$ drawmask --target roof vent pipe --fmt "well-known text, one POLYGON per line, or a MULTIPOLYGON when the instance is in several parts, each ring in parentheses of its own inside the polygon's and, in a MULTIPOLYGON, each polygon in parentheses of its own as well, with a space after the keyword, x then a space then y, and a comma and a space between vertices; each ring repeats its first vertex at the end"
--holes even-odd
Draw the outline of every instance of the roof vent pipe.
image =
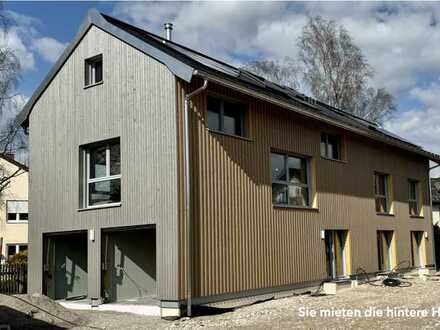
POLYGON ((166 23, 165 22, 164 27, 166 34, 166 39, 170 41, 172 40, 172 36, 173 24, 171 23, 166 23))

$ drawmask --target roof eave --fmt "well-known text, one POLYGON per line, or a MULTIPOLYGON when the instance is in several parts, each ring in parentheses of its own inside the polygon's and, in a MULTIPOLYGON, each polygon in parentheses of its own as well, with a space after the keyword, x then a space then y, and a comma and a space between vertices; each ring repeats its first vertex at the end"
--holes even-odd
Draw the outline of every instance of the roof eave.
POLYGON ((17 161, 16 160, 5 155, 0 155, 0 158, 3 159, 8 162, 14 165, 24 171, 28 172, 29 170, 28 166, 25 165, 17 161))
MULTIPOLYGON (((252 89, 224 78, 219 77, 209 73, 198 70, 196 70, 194 74, 208 80, 244 93, 264 100, 296 112, 305 116, 316 119, 320 121, 325 122, 334 126, 339 127, 352 132, 389 145, 417 154, 437 163, 440 163, 440 155, 434 154, 426 151, 422 149, 418 150, 406 146, 400 143, 384 139, 351 126, 342 123, 314 112, 311 112, 284 101, 278 99, 261 92, 252 89)), ((311 106, 305 103, 304 106, 309 107, 311 106)))

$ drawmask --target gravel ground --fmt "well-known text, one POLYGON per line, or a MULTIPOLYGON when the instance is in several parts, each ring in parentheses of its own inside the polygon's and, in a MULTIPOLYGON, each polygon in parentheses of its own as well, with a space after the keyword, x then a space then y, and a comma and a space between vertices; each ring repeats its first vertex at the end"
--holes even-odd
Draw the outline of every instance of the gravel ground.
POLYGON ((440 281, 416 279, 409 279, 411 286, 394 288, 388 287, 378 287, 365 284, 353 289, 349 288, 339 291, 337 295, 329 296, 312 297, 308 295, 288 297, 264 302, 240 308, 223 314, 195 317, 191 319, 185 318, 172 322, 163 320, 157 317, 146 317, 129 314, 110 312, 86 311, 74 311, 81 323, 73 329, 192 329, 204 328, 221 329, 230 328, 263 329, 306 328, 334 329, 339 328, 371 328, 401 329, 440 328, 440 281), (332 312, 336 315, 318 315, 324 311, 332 312), (411 313, 419 313, 419 316, 411 316, 411 313), (380 311, 388 315, 380 316, 380 311), (350 311, 357 315, 349 315, 350 311), (397 313, 403 314, 398 317, 397 313))
POLYGON ((374 329, 378 328, 395 329, 436 328, 440 327, 440 282, 432 280, 424 280, 416 278, 408 280, 412 285, 408 287, 377 287, 365 284, 353 289, 349 288, 341 290, 334 296, 311 297, 307 295, 301 296, 294 296, 265 302, 241 308, 220 315, 202 316, 190 319, 185 318, 172 322, 165 321, 158 318, 134 316, 126 314, 97 312, 80 312, 83 317, 91 319, 91 325, 107 329, 184 329, 210 328, 217 329, 234 328, 263 329, 310 328, 330 329, 341 328, 367 328, 374 329), (346 315, 320 316, 314 316, 310 315, 314 310, 318 315, 322 310, 332 311, 342 313, 344 308, 346 315), (350 310, 354 313, 361 313, 361 315, 349 316, 350 310), (409 313, 419 313, 417 318, 409 313), (381 311, 388 316, 379 316, 381 311), (306 309, 310 312, 308 316, 305 315, 306 309), (403 314, 398 317, 397 313, 403 314))

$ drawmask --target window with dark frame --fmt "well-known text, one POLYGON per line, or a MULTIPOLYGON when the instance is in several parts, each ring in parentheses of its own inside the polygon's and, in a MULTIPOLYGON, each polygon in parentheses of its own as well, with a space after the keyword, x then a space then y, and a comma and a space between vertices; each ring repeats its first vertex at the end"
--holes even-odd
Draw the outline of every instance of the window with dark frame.
POLYGON ((209 129, 220 132, 232 135, 243 136, 245 135, 244 128, 244 115, 246 106, 241 103, 237 103, 219 98, 218 97, 208 96, 207 99, 207 125, 209 129))
POLYGON ((390 212, 388 184, 389 184, 389 175, 385 174, 377 173, 375 173, 375 198, 376 212, 379 213, 388 213, 390 212))
POLYGON ((17 223, 28 222, 28 201, 7 201, 6 203, 7 221, 9 223, 17 223))
POLYGON ((272 185, 272 200, 274 205, 302 206, 305 207, 310 206, 309 169, 308 159, 280 153, 271 153, 272 185))
POLYGON ((102 55, 99 55, 85 60, 85 87, 97 84, 103 81, 103 60, 102 55))
POLYGON ((321 136, 321 156, 329 159, 338 160, 342 160, 341 149, 342 151, 342 139, 340 135, 322 133, 321 136))
POLYGON ((121 201, 121 194, 120 190, 121 180, 120 153, 120 139, 108 141, 83 147, 85 163, 85 178, 83 195, 84 199, 83 203, 84 207, 92 207, 119 204, 121 201))
POLYGON ((410 215, 417 216, 420 214, 419 199, 418 188, 419 182, 415 180, 410 180, 408 181, 409 191, 409 195, 408 199, 409 207, 409 211, 410 215))

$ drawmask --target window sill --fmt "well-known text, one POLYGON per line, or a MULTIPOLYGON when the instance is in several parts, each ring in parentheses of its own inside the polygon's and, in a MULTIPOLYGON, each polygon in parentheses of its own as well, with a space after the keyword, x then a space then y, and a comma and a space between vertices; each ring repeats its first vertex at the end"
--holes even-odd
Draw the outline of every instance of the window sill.
POLYGON ((393 217, 396 215, 392 213, 376 213, 376 215, 380 216, 384 216, 393 217))
POLYGON ((86 89, 100 85, 104 84, 103 83, 103 81, 102 81, 92 84, 84 86, 84 89, 86 89))
POLYGON ((121 203, 113 203, 111 204, 106 204, 94 206, 87 207, 85 208, 80 208, 76 211, 81 212, 91 210, 103 209, 110 208, 121 207, 121 203))
POLYGON ((237 135, 227 133, 220 131, 207 128, 208 132, 213 133, 211 134, 216 134, 221 135, 238 139, 243 140, 249 142, 254 142, 254 140, 249 138, 237 135))
POLYGON ((410 218, 419 219, 424 219, 424 216, 420 215, 410 215, 410 218))
POLYGON ((26 220, 22 221, 6 221, 7 224, 28 224, 28 221, 26 220))
POLYGON ((319 210, 319 209, 314 207, 308 206, 297 206, 291 205, 277 204, 273 204, 273 208, 290 209, 305 210, 309 211, 313 211, 318 212, 319 210))
POLYGON ((325 160, 332 161, 344 164, 347 164, 348 162, 347 160, 337 159, 329 158, 321 155, 321 158, 325 160))

